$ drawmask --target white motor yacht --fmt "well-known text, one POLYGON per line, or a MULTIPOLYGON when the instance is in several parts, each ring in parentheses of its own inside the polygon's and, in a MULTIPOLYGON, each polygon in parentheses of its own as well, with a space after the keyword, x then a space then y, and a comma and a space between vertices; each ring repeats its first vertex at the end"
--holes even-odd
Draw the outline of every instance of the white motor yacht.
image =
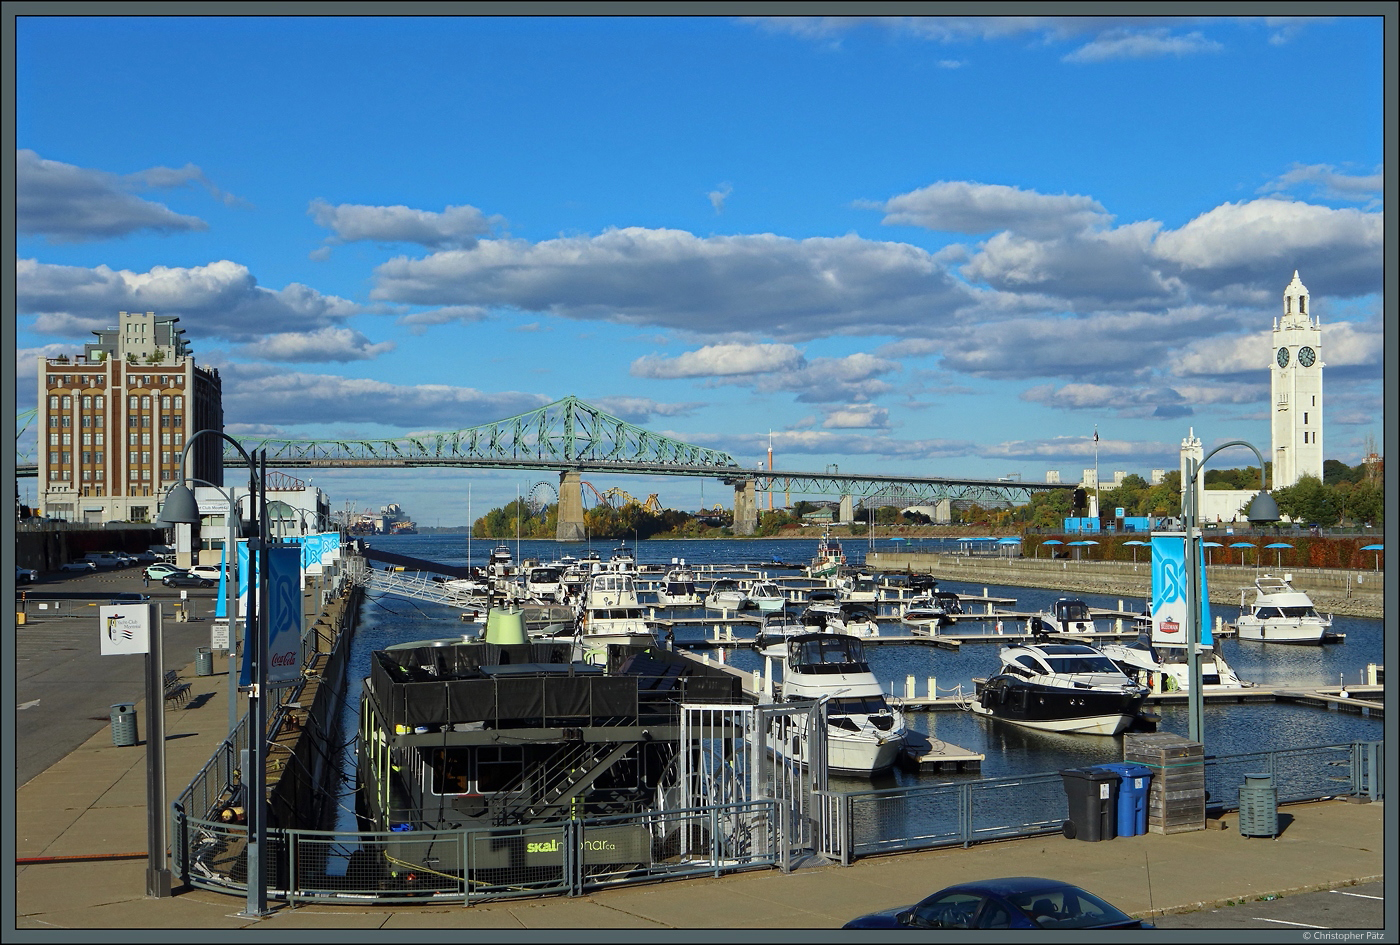
POLYGON ((891 706, 865 660, 862 641, 854 637, 837 633, 808 633, 787 637, 786 647, 770 647, 764 654, 782 657, 781 699, 786 702, 802 700, 825 700, 828 771, 869 777, 892 768, 904 747, 906 734, 905 721, 900 710, 891 706))
POLYGON ((729 610, 740 610, 748 603, 748 596, 737 579, 721 578, 714 581, 705 597, 705 606, 710 609, 729 610))
POLYGON ((624 572, 602 571, 591 576, 583 589, 578 627, 579 639, 585 651, 580 658, 589 663, 606 663, 606 644, 654 645, 656 640, 653 630, 646 621, 644 609, 639 602, 633 576, 624 572))
POLYGON ((681 561, 667 571, 657 592, 657 600, 660 605, 669 607, 698 605, 702 600, 696 588, 695 573, 681 561))
POLYGON ((1266 642, 1301 644, 1321 644, 1330 637, 1331 618, 1319 615, 1307 593, 1292 588, 1287 578, 1265 574, 1255 580, 1256 597, 1246 612, 1244 598, 1248 589, 1241 589, 1241 614, 1236 623, 1239 639, 1266 642))
POLYGON ((844 576, 837 583, 838 595, 839 599, 844 602, 874 604, 878 602, 879 596, 879 588, 875 577, 867 572, 844 576))
POLYGON ((762 613, 771 613, 781 610, 787 602, 785 594, 776 582, 770 580, 758 579, 747 583, 744 587, 747 602, 758 609, 762 613))
MULTIPOLYGON (((1131 677, 1154 692, 1190 691, 1190 674, 1186 649, 1179 646, 1154 646, 1144 633, 1133 643, 1109 643, 1099 647, 1100 651, 1131 677)), ((1197 649, 1203 692, 1244 689, 1254 684, 1242 681, 1221 655, 1209 647, 1203 646, 1197 649)))

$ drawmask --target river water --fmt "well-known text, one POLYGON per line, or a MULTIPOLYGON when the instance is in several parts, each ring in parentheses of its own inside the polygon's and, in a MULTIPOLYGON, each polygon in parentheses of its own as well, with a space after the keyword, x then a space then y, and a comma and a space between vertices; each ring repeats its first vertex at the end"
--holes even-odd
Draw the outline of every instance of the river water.
MULTIPOLYGON (((934 775, 895 771, 875 784, 887 788, 935 778, 994 777, 1045 772, 1122 760, 1121 737, 1040 734, 961 711, 911 712, 909 725, 939 739, 986 755, 980 773, 934 775)), ((1383 721, 1325 709, 1267 703, 1204 705, 1204 740, 1207 754, 1223 755, 1383 738, 1383 721)), ((1346 635, 1345 643, 1322 646, 1291 646, 1232 640, 1218 641, 1220 652, 1242 679, 1264 685, 1320 686, 1363 682, 1367 663, 1384 663, 1383 621, 1336 616, 1332 629, 1346 635)), ((366 597, 352 654, 346 712, 357 710, 360 681, 368 672, 370 652, 394 643, 459 634, 464 630, 456 609, 391 595, 366 597)), ((934 677, 940 695, 950 695, 958 686, 970 694, 974 677, 990 675, 999 665, 996 642, 966 644, 956 652, 926 645, 884 645, 867 647, 868 662, 886 690, 902 695, 907 676, 915 677, 917 695, 926 694, 928 677, 934 677)), ((805 565, 817 551, 815 539, 690 540, 627 542, 639 565, 668 565, 677 557, 692 565, 746 565, 769 569, 772 577, 798 574, 777 564, 805 565)), ((370 536, 372 547, 451 565, 485 566, 490 549, 503 543, 457 535, 370 536)), ((940 582, 940 590, 1015 599, 1004 610, 1039 611, 1061 596, 1079 597, 1093 607, 1142 611, 1143 600, 1079 593, 1061 594, 1051 590, 940 582)), ((548 561, 564 555, 579 557, 592 550, 606 561, 617 543, 597 542, 505 541, 518 561, 528 558, 548 561)), ((1160 731, 1187 735, 1186 706, 1163 705, 1160 731)), ((749 648, 735 647, 723 652, 728 664, 746 670, 761 669, 762 658, 749 648)), ((865 541, 845 540, 847 558, 859 561, 867 550, 865 541)), ((870 782, 832 778, 833 790, 868 788, 870 782)), ((1212 605, 1212 614, 1231 622, 1238 614, 1238 606, 1212 605)), ((702 629, 677 630, 677 640, 702 639, 702 629)), ((934 551, 954 548, 929 539, 920 545, 934 551)), ((896 622, 881 623, 887 634, 904 633, 896 622)))

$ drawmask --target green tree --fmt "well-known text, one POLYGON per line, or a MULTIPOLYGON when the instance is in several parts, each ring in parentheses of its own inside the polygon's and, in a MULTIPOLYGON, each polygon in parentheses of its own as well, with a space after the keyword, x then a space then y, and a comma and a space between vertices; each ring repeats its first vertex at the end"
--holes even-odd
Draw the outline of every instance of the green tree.
POLYGON ((1273 496, 1282 514, 1299 523, 1314 523, 1324 526, 1335 525, 1340 518, 1340 505, 1336 491, 1328 487, 1316 476, 1304 475, 1294 485, 1274 491, 1273 496))

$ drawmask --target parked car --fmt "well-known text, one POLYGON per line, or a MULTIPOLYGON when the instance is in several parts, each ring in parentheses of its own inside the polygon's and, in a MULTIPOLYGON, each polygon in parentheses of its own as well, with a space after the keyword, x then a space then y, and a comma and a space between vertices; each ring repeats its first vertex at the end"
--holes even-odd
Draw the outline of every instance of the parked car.
POLYGON ((38 572, 34 570, 16 566, 16 584, 32 583, 37 580, 38 572))
POLYGON ((86 560, 91 562, 98 567, 122 567, 129 563, 122 554, 114 552, 103 552, 99 553, 90 553, 85 556, 86 560))
POLYGON ((1055 880, 1030 877, 1009 877, 950 886, 913 905, 869 914, 847 922, 845 929, 1092 929, 1155 928, 1150 923, 1134 918, 1082 888, 1055 880))
POLYGON ((162 563, 155 563, 146 567, 144 572, 147 578, 152 579, 160 579, 169 574, 182 571, 183 570, 170 564, 162 563))
POLYGON ((171 587, 186 587, 195 586, 205 588, 214 586, 215 581, 207 577, 190 572, 177 570, 164 576, 161 580, 163 585, 171 587))
POLYGON ((60 570, 67 571, 92 572, 97 570, 97 566, 92 562, 85 560, 69 561, 60 566, 60 570))
POLYGON ((154 563, 162 560, 161 556, 149 550, 148 551, 138 552, 132 556, 137 563, 154 563))
POLYGON ((205 576, 217 581, 220 576, 220 567, 216 565, 195 565, 188 569, 198 575, 205 576))

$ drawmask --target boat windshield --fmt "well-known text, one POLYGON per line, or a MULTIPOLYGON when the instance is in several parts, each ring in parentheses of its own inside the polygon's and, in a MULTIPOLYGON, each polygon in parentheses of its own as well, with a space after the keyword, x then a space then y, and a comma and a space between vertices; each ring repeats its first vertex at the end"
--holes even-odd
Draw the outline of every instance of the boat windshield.
POLYGON ((1046 661, 1055 673, 1061 675, 1090 674, 1117 674, 1118 670, 1107 657, 1100 655, 1076 655, 1074 656, 1052 656, 1046 657, 1046 661))
POLYGON ((1061 620, 1076 621, 1086 621, 1090 619, 1087 605, 1083 601, 1075 600, 1066 600, 1056 602, 1056 614, 1061 620))
POLYGON ((791 656, 794 663, 814 666, 825 664, 858 664, 863 662, 863 648, 859 639, 841 635, 820 635, 791 643, 791 656))

